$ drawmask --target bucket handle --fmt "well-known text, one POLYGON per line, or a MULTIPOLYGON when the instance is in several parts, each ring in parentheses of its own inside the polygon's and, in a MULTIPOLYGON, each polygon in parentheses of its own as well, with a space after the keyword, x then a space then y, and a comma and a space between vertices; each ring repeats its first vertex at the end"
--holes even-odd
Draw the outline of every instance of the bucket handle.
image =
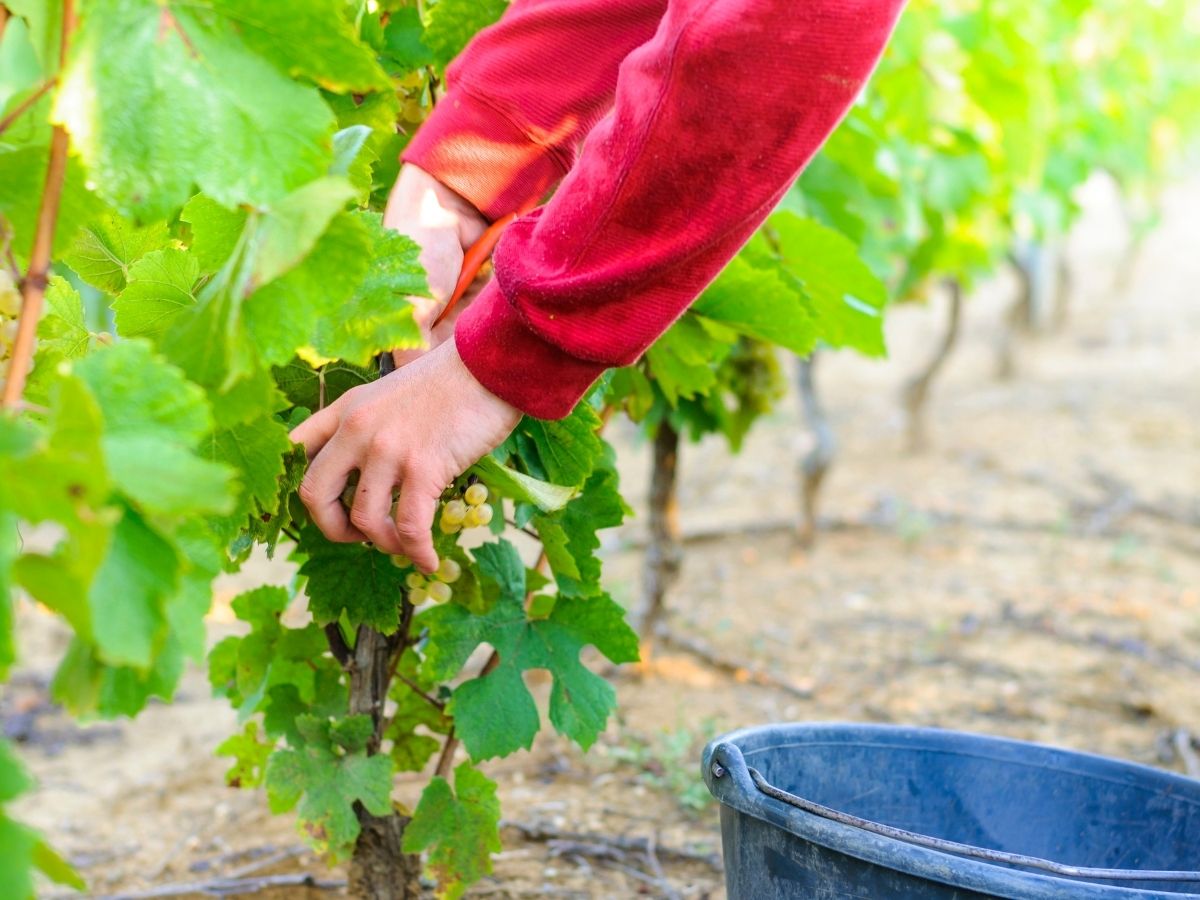
MULTIPOLYGON (((761 773, 751 766, 745 766, 755 786, 761 793, 808 813, 844 825, 928 849, 991 862, 1042 870, 1058 876, 1090 880, 1155 881, 1172 882, 1200 882, 1200 871, 1142 870, 1081 867, 1068 865, 1041 858, 974 846, 921 834, 865 819, 804 799, 770 784, 761 773)), ((711 763, 711 774, 719 780, 729 772, 715 757, 711 763)))

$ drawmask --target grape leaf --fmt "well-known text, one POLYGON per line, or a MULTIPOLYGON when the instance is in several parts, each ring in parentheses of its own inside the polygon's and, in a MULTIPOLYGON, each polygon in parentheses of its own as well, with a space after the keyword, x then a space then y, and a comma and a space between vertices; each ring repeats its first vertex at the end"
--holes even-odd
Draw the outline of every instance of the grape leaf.
MULTIPOLYGON (((8 673, 16 658, 16 649, 14 639, 14 626, 12 580, 12 565, 20 550, 21 542, 16 517, 9 511, 0 509, 0 680, 7 678, 8 673)), ((5 767, 0 761, 0 775, 5 767)))
MULTIPOLYGON (((26 264, 32 247, 49 158, 48 145, 40 143, 8 149, 0 144, 0 214, 8 223, 8 229, 15 237, 11 249, 18 264, 26 264)), ((69 248, 80 229, 104 211, 104 205, 94 193, 86 187, 87 177, 79 161, 72 156, 68 158, 64 185, 54 235, 54 255, 59 255, 69 248)))
POLYGON ((315 526, 309 525, 301 532, 300 551, 307 557, 299 572, 308 578, 307 591, 310 611, 317 622, 323 624, 335 621, 345 612, 351 625, 366 624, 386 634, 394 633, 399 623, 398 617, 404 574, 385 554, 360 544, 338 544, 326 540, 315 526))
POLYGON ((548 421, 525 417, 517 427, 518 432, 527 435, 534 443, 548 480, 555 484, 578 488, 587 480, 602 452, 602 445, 597 433, 601 425, 600 418, 587 402, 582 402, 575 407, 571 414, 562 420, 548 421))
POLYGON ((757 266, 748 261, 746 255, 738 255, 721 273, 694 304, 692 311, 696 314, 732 327, 741 333, 777 344, 801 355, 809 354, 817 343, 819 325, 806 297, 795 284, 785 279, 777 266, 757 266))
POLYGON ((648 349, 645 359, 651 371, 655 384, 673 405, 683 398, 696 396, 710 390, 716 383, 716 365, 729 353, 730 343, 713 338, 696 315, 688 313, 678 320, 648 349))
POLYGON ((233 253, 245 229, 248 213, 244 210, 230 210, 205 194, 197 194, 188 201, 180 215, 180 220, 190 225, 191 234, 191 250, 203 272, 209 274, 219 271, 233 253))
POLYGON ((37 374, 49 376, 48 370, 56 366, 62 360, 80 358, 87 353, 92 343, 92 335, 86 323, 82 298, 72 285, 61 276, 52 276, 45 297, 46 311, 38 325, 37 366, 43 370, 37 374))
POLYGON ((306 258, 288 273, 256 290, 246 301, 243 312, 246 329, 257 349, 260 360, 267 365, 283 365, 293 358, 297 350, 316 342, 323 323, 338 315, 352 300, 356 286, 366 277, 372 254, 371 238, 359 217, 348 214, 338 214, 306 258))
POLYGON ((416 70, 436 62, 434 53, 425 42, 424 35, 425 31, 418 8, 408 7, 393 11, 383 32, 386 43, 386 55, 401 70, 416 70))
POLYGON ((73 40, 72 54, 61 77, 53 117, 70 131, 73 144, 105 198, 121 211, 145 218, 165 218, 188 198, 193 184, 219 202, 231 207, 244 203, 264 207, 327 170, 333 117, 316 90, 294 82, 246 46, 229 19, 214 16, 205 4, 160 3, 155 0, 93 0, 73 40))
POLYGON ((307 0, 289 5, 286 15, 281 15, 276 0, 212 0, 212 7, 234 22, 247 44, 291 76, 303 76, 336 93, 362 93, 391 87, 388 78, 367 47, 358 40, 354 30, 344 16, 345 4, 340 0, 307 0))
POLYGON ((522 503, 527 503, 547 512, 562 509, 576 493, 574 488, 551 484, 524 474, 503 465, 490 455, 479 460, 470 471, 498 493, 522 503))
POLYGON ((625 622, 621 608, 604 595, 584 600, 562 597, 547 620, 529 621, 523 606, 525 589, 524 568, 514 547, 502 540, 480 560, 494 582, 503 571, 500 598, 485 615, 475 615, 452 603, 424 612, 419 619, 431 631, 424 671, 428 677, 444 681, 454 677, 478 644, 489 643, 499 655, 499 664, 488 674, 461 684, 454 692, 448 711, 454 718, 456 729, 474 760, 506 755, 518 749, 530 747, 540 725, 536 705, 524 684, 521 673, 530 668, 548 669, 553 677, 549 718, 557 730, 586 749, 602 730, 616 701, 612 686, 583 666, 578 657, 584 645, 593 644, 613 662, 628 662, 637 658, 637 638, 625 622), (508 576, 519 568, 520 579, 508 576))
POLYGON ((91 220, 76 237, 63 260, 87 283, 108 294, 119 294, 125 287, 132 265, 148 253, 166 249, 171 243, 166 223, 160 222, 141 228, 114 212, 110 212, 91 220))
POLYGON ((391 349, 420 346, 422 338, 413 317, 413 309, 407 298, 411 296, 428 296, 428 288, 418 258, 421 249, 409 238, 383 227, 381 215, 363 212, 356 217, 365 225, 370 238, 369 269, 349 302, 340 304, 319 330, 314 345, 319 353, 330 359, 341 359, 364 366, 378 353, 391 349))
POLYGON ((887 353, 882 329, 883 311, 887 301, 887 289, 862 261, 854 244, 842 235, 812 220, 800 217, 788 211, 781 211, 770 216, 769 227, 777 235, 782 271, 797 283, 813 304, 821 340, 833 347, 849 347, 869 356, 883 356, 887 353))
POLYGON ((441 0, 429 10, 423 42, 433 53, 437 62, 444 66, 456 57, 479 31, 499 19, 507 7, 507 0, 441 0))
POLYGON ((601 543, 596 531, 620 525, 628 510, 619 493, 618 476, 614 468, 602 467, 595 471, 578 497, 557 514, 537 516, 533 520, 544 547, 559 590, 563 595, 589 597, 603 592, 600 583, 601 564, 595 553, 601 543))
POLYGON ((403 850, 407 853, 427 852, 427 869, 438 885, 437 897, 457 900, 468 886, 492 871, 490 854, 501 850, 499 831, 500 806, 496 793, 496 784, 468 763, 462 763, 455 771, 454 791, 445 779, 437 775, 426 787, 404 835, 403 850))
POLYGON ((118 332, 127 337, 143 336, 154 339, 165 333, 179 315, 196 304, 193 289, 199 276, 199 264, 196 255, 177 248, 170 248, 150 252, 130 266, 125 272, 128 281, 112 305, 118 332))
POLYGON ((131 510, 127 510, 113 532, 112 543, 91 584, 89 592, 93 636, 98 651, 105 663, 145 668, 150 666, 157 650, 166 636, 165 601, 178 584, 180 562, 174 548, 131 510))
POLYGON ((237 471, 241 486, 241 501, 237 508, 245 510, 252 501, 261 511, 272 511, 278 508, 279 481, 285 474, 285 455, 291 453, 292 445, 286 428, 271 416, 264 416, 256 420, 217 430, 212 437, 211 458, 232 467, 237 471))
POLYGON ((251 788, 261 785, 265 776, 266 764, 275 747, 274 743, 265 743, 259 740, 257 723, 251 722, 246 724, 242 732, 236 733, 217 746, 215 753, 219 756, 233 757, 234 762, 224 775, 227 786, 238 788, 251 788))
MULTIPOLYGON (((391 760, 385 755, 368 756, 361 749, 349 750, 337 740, 347 738, 347 732, 336 733, 331 722, 305 716, 298 723, 306 742, 301 747, 276 750, 267 761, 265 781, 271 812, 282 813, 299 806, 299 824, 316 847, 337 860, 347 857, 361 829, 353 806, 358 801, 371 815, 386 816, 392 811, 390 797, 392 774, 391 760)), ((365 720, 367 729, 371 727, 369 717, 360 716, 341 721, 365 720)))

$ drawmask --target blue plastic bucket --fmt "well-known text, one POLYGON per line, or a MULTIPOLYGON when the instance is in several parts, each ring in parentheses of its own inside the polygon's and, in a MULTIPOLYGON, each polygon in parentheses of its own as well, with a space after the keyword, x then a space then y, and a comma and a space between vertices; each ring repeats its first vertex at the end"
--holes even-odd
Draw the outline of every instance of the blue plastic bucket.
POLYGON ((1200 781, 1130 763, 1028 743, 942 730, 854 724, 795 724, 744 729, 714 741, 704 750, 703 773, 710 791, 720 802, 728 900, 758 900, 855 898, 859 900, 979 900, 985 898, 1064 900, 1200 899, 1200 781))

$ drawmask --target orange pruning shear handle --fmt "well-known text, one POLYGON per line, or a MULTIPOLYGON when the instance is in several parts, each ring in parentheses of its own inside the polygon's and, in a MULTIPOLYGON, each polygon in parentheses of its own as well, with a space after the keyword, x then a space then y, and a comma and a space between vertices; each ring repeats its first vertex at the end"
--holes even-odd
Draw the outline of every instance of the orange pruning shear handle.
POLYGON ((465 254, 462 268, 454 290, 446 305, 430 327, 435 327, 446 319, 477 277, 492 254, 504 231, 511 223, 534 208, 536 204, 530 203, 517 210, 498 219, 489 226, 478 240, 470 246, 465 254))

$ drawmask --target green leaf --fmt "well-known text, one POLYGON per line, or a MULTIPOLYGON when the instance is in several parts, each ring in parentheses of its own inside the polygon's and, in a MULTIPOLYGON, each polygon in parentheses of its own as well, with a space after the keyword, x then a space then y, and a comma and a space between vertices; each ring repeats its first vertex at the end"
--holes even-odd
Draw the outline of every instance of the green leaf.
POLYGON ((284 365, 293 358, 298 349, 315 344, 328 321, 337 316, 352 302, 356 288, 366 277, 372 254, 371 238, 361 218, 350 214, 338 214, 304 260, 283 276, 258 289, 246 300, 243 310, 244 324, 262 362, 269 365, 284 365))
POLYGON ((425 30, 418 10, 414 7, 405 7, 393 12, 384 31, 387 56, 402 70, 416 70, 436 62, 434 53, 425 42, 424 37, 425 30))
POLYGON ((441 0, 429 10, 427 27, 424 36, 424 43, 434 54, 437 62, 444 66, 456 57, 479 31, 498 20, 508 6, 506 0, 441 0))
POLYGON ((276 750, 267 761, 265 783, 272 812, 281 813, 299 806, 299 824, 316 848, 338 860, 348 856, 361 829, 353 805, 359 801, 371 815, 386 816, 392 811, 390 796, 393 771, 390 759, 384 755, 368 756, 363 751, 347 752, 333 741, 330 722, 302 716, 301 731, 309 739, 301 748, 276 750))
POLYGON ((838 232, 787 211, 781 211, 770 216, 769 227, 777 237, 782 268, 812 301, 821 340, 833 347, 849 347, 869 356, 886 356, 882 324, 888 290, 862 261, 854 244, 838 232))
POLYGON ((254 421, 237 424, 231 427, 220 429, 213 434, 210 455, 213 460, 232 467, 237 473, 241 486, 241 501, 238 507, 244 511, 251 502, 258 510, 270 512, 279 508, 279 483, 285 472, 285 456, 292 452, 292 444, 286 428, 271 416, 264 416, 254 421))
POLYGON ((166 332, 180 314, 196 305, 196 299, 193 290, 200 273, 196 255, 179 249, 172 248, 149 252, 125 271, 128 282, 112 305, 118 332, 125 337, 143 336, 155 339, 166 332))
MULTIPOLYGON (((463 683, 454 691, 448 712, 454 717, 456 729, 474 761, 507 754, 530 746, 540 726, 536 706, 521 676, 526 669, 548 669, 553 679, 549 717, 557 730, 587 749, 602 730, 615 703, 613 687, 584 667, 578 657, 582 648, 590 643, 616 663, 637 659, 637 637, 624 621, 622 609, 604 595, 587 599, 561 598, 549 618, 530 622, 523 607, 523 597, 510 586, 486 615, 475 615, 452 603, 423 612, 420 619, 430 633, 424 672, 427 677, 443 681, 454 677, 480 642, 492 645, 499 657, 499 663, 489 674, 463 683)), ((488 565, 490 570, 508 572, 523 566, 512 545, 502 540, 490 554, 488 565), (511 557, 506 565, 500 566, 499 554, 511 557)))
POLYGON ((392 564, 388 556, 374 549, 358 544, 340 544, 327 541, 314 526, 309 525, 301 532, 300 551, 308 557, 299 571, 308 578, 307 590, 312 616, 320 624, 337 621, 344 611, 352 626, 366 624, 386 634, 392 634, 397 627, 404 572, 392 564))
MULTIPOLYGON (((16 651, 14 629, 12 566, 21 549, 21 537, 18 531, 18 521, 15 515, 6 510, 0 510, 0 680, 6 679, 10 669, 16 660, 16 651)), ((3 789, 0 789, 0 799, 3 799, 3 789)), ((4 764, 0 763, 0 772, 4 764)))
POLYGON ((801 355, 809 354, 816 344, 819 326, 805 295, 774 266, 756 266, 743 255, 734 258, 691 308, 695 314, 724 324, 744 334, 777 344, 801 355))
POLYGON ((11 744, 4 740, 0 740, 0 805, 11 800, 33 788, 34 782, 20 759, 15 753, 11 744))
POLYGON ((270 205, 268 212, 257 219, 252 239, 254 245, 252 275, 253 287, 268 283, 293 268, 308 255, 335 215, 354 198, 354 189, 343 176, 324 176, 302 186, 270 205))
POLYGON ((490 455, 479 460, 469 471, 478 476, 487 486, 503 495, 519 502, 532 504, 543 511, 550 512, 563 508, 575 494, 575 488, 556 485, 531 477, 505 466, 490 455))
POLYGON ((61 360, 77 359, 87 354, 92 342, 92 335, 87 326, 82 298, 73 286, 60 276, 52 276, 45 297, 46 311, 38 326, 37 364, 40 372, 54 369, 61 360))
POLYGON ((245 210, 233 210, 202 194, 198 194, 190 199, 180 214, 181 220, 191 226, 191 250, 202 271, 209 274, 219 271, 233 253, 244 231, 248 215, 245 210))
POLYGON ((620 525, 628 510, 619 492, 618 476, 614 468, 604 467, 596 470, 578 497, 561 512, 551 516, 534 517, 534 525, 543 541, 545 551, 560 592, 564 595, 590 597, 601 593, 601 563, 594 553, 601 547, 597 531, 620 525))
POLYGON ((264 780, 267 761, 275 747, 275 743, 265 743, 259 740, 257 723, 249 722, 242 731, 228 738, 217 747, 215 753, 219 756, 233 757, 234 762, 224 775, 227 786, 238 788, 251 788, 260 786, 264 780))
POLYGON ((673 406, 682 398, 692 397, 710 390, 716 383, 716 367, 729 351, 732 343, 716 339, 704 327, 696 316, 689 313, 681 318, 650 347, 645 356, 655 383, 673 406))
POLYGON ((170 236, 166 223, 160 222, 141 228, 114 212, 110 212, 91 220, 78 235, 64 257, 64 261, 87 283, 108 294, 117 294, 124 290, 132 265, 149 253, 166 249, 170 244, 170 236))
POLYGON ((117 209, 148 218, 165 218, 189 197, 193 183, 217 201, 231 207, 244 203, 263 207, 322 174, 328 166, 333 117, 316 90, 294 82, 247 46, 230 20, 213 15, 204 5, 162 4, 153 0, 93 0, 73 40, 71 57, 61 77, 53 118, 71 132, 73 149, 79 153, 101 192, 117 209))
POLYGON ((182 444, 196 444, 212 427, 211 415, 202 390, 185 379, 180 371, 157 356, 142 342, 129 341, 119 343, 74 364, 72 372, 86 384, 96 398, 105 420, 107 435, 139 435, 148 432, 159 432, 182 444))
POLYGON ((601 426, 600 418, 588 403, 582 402, 563 420, 547 421, 526 417, 519 424, 517 430, 531 439, 536 446, 543 469, 549 480, 555 484, 578 488, 586 481, 602 454, 602 447, 598 432, 601 426))
POLYGON ((426 787, 404 835, 403 850, 407 853, 427 852, 427 870, 437 883, 437 897, 452 900, 461 897, 465 888, 492 871, 490 854, 501 851, 499 832, 500 806, 496 793, 496 785, 468 763, 462 763, 455 771, 454 791, 445 779, 436 776, 426 787))
POLYGON ((174 548, 131 510, 127 510, 113 532, 112 544, 90 587, 89 599, 96 645, 105 662, 114 665, 127 665, 148 668, 165 636, 166 626, 164 607, 166 600, 178 584, 180 562, 174 548))
POLYGON ((281 15, 277 0, 211 0, 215 9, 235 23, 236 29, 250 48, 268 59, 289 75, 308 78, 327 90, 339 93, 362 93, 391 87, 388 78, 368 48, 358 40, 354 30, 344 16, 345 4, 340 0, 308 0, 290 5, 286 15, 281 15))
POLYGON ((421 334, 413 318, 413 309, 408 299, 412 296, 428 296, 428 288, 418 258, 421 249, 408 237, 384 228, 380 214, 363 213, 356 216, 366 228, 370 237, 369 269, 349 302, 340 304, 329 318, 321 323, 314 346, 322 356, 333 359, 343 359, 359 365, 367 365, 377 353, 392 349, 421 346, 421 334))
POLYGON ((73 888, 79 891, 85 891, 87 886, 84 880, 74 868, 43 839, 38 839, 34 846, 31 859, 34 867, 49 879, 55 883, 73 888))

